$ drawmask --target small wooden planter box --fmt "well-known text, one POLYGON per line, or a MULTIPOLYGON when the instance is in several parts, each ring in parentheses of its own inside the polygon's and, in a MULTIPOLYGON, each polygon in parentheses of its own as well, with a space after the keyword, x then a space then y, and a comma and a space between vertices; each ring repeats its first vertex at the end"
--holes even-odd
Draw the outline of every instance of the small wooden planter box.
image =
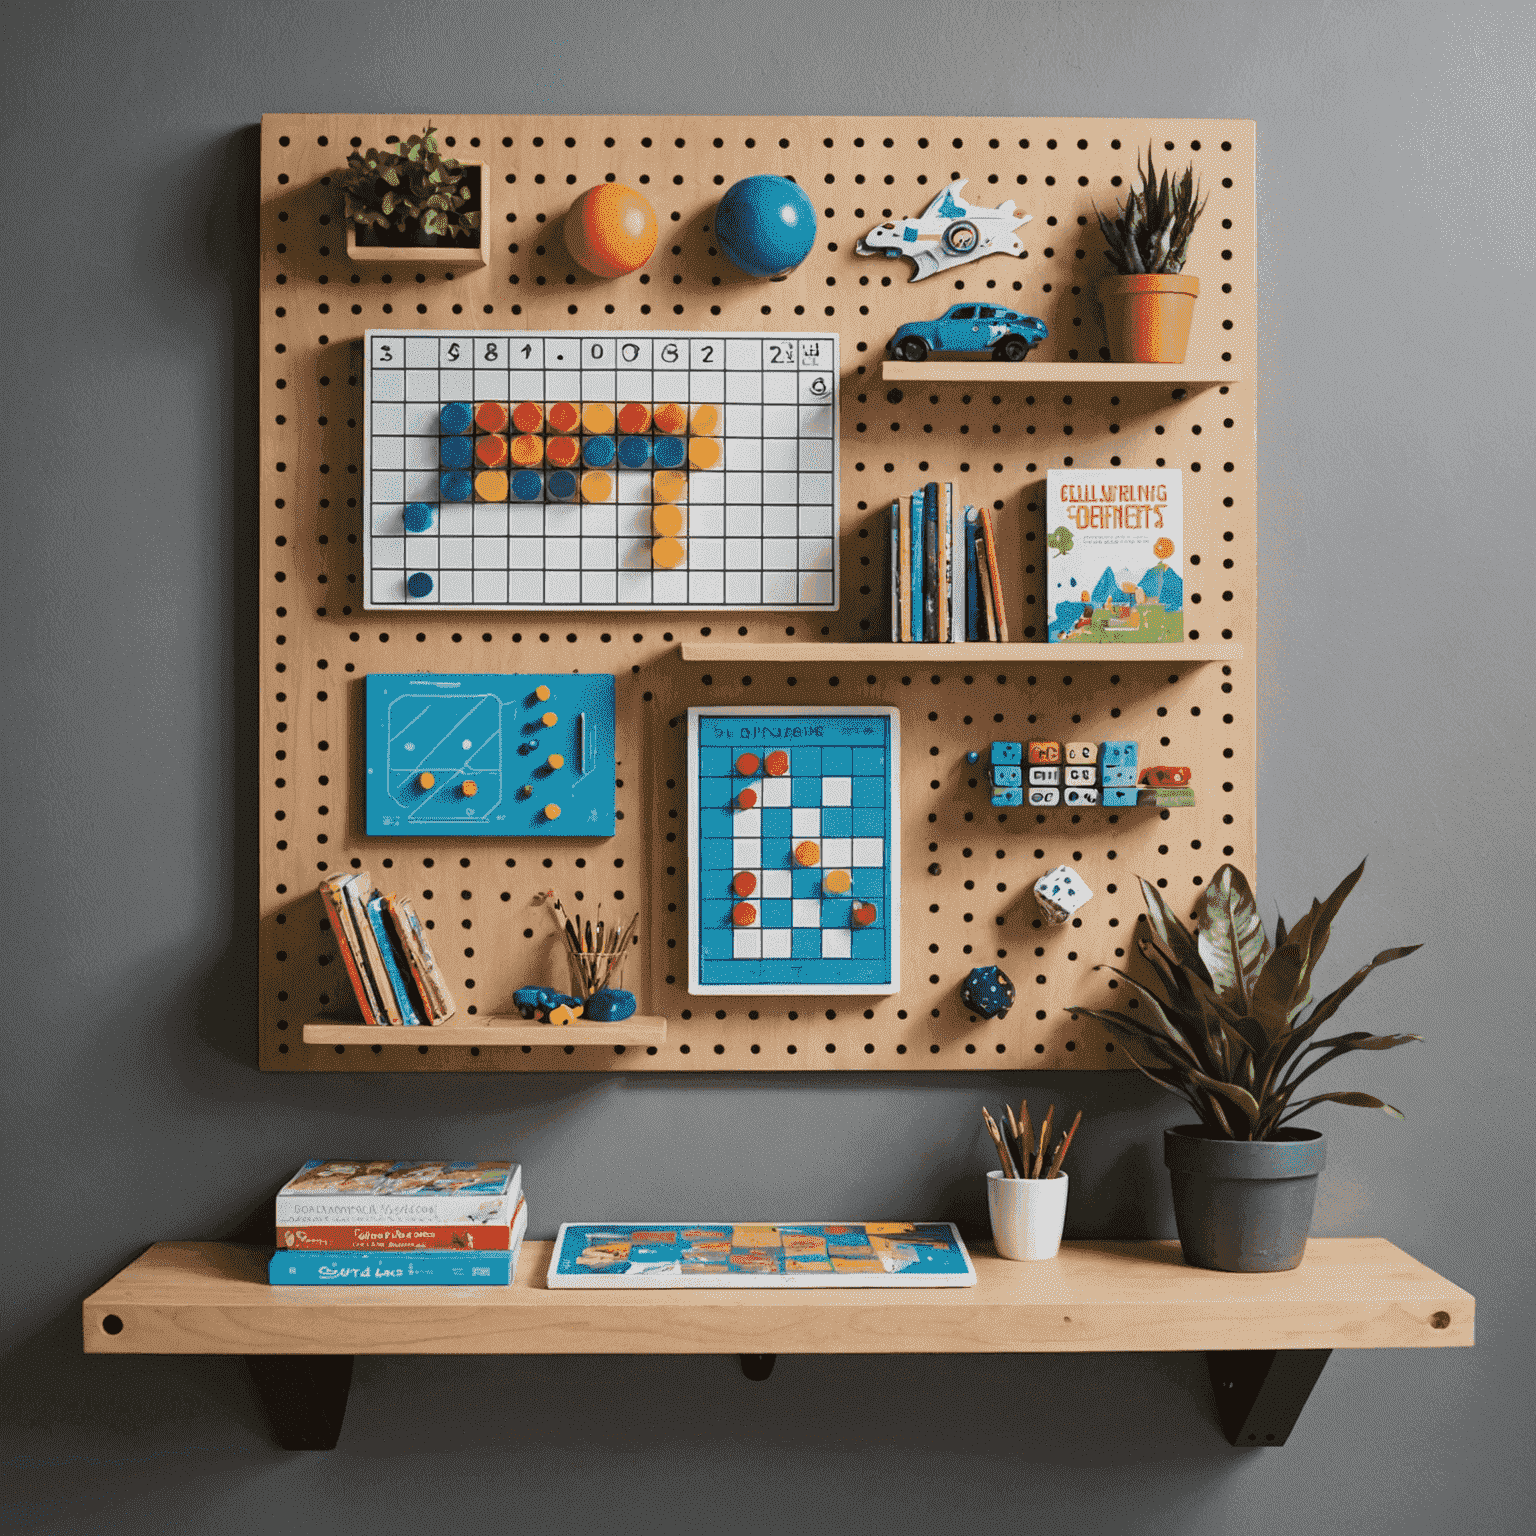
POLYGON ((474 171, 478 179, 478 196, 472 203, 480 213, 479 244, 475 247, 447 245, 428 246, 414 245, 359 245, 354 226, 347 226, 347 253, 350 259, 362 265, 378 265, 389 271, 404 266, 426 270, 470 269, 488 266, 489 260, 489 226, 486 170, 483 162, 465 160, 459 163, 474 171))

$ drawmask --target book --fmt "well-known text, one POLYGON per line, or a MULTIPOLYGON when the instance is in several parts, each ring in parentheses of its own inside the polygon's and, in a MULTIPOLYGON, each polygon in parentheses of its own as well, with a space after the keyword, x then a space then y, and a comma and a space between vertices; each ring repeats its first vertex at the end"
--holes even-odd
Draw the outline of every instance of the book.
POLYGON ((1009 636, 996 545, 996 537, 990 509, 984 506, 980 510, 982 533, 985 547, 986 565, 996 629, 995 639, 1007 643, 1009 636))
POLYGON ((374 990, 382 1004, 380 1022, 399 1027, 403 1022, 367 910, 367 903, 373 894, 371 881, 365 873, 356 873, 343 880, 341 887, 353 924, 359 935, 363 969, 370 979, 374 990))
POLYGON ((380 951, 387 979, 395 998, 402 1024, 408 1027, 419 1026, 423 1021, 417 1012, 403 972, 404 957, 396 954, 396 944, 385 915, 385 904, 382 896, 376 894, 366 902, 365 910, 380 951))
POLYGON ((984 638, 984 621, 978 577, 977 550, 977 538, 979 519, 973 506, 967 505, 964 511, 966 610, 966 639, 973 641, 984 638))
POLYGON ((275 1231, 278 1249, 305 1251, 412 1251, 432 1249, 471 1251, 500 1251, 510 1247, 511 1225, 497 1225, 388 1223, 280 1225, 275 1231))
POLYGON ((899 500, 893 500, 891 507, 890 532, 890 578, 889 585, 890 625, 890 641, 897 642, 901 641, 900 562, 900 535, 899 528, 900 506, 899 500))
POLYGON ((980 638, 994 642, 998 639, 995 608, 992 595, 992 588, 987 563, 984 531, 979 512, 975 540, 977 579, 984 617, 984 633, 980 638))
POLYGON ((433 955, 424 930, 409 899, 392 893, 385 899, 390 918, 429 1021, 435 1025, 455 1015, 456 1005, 433 955))
POLYGON ((280 1248, 269 1262, 270 1285, 438 1285, 442 1286, 509 1285, 514 1281, 527 1221, 526 1202, 519 1202, 510 1227, 509 1246, 500 1250, 426 1249, 390 1253, 340 1250, 309 1251, 280 1248))
POLYGON ((331 925, 338 949, 365 1023, 375 1026, 382 1021, 382 1007, 373 996, 371 986, 363 971, 360 939, 356 937, 345 895, 339 886, 348 876, 330 876, 320 882, 319 892, 330 916, 331 925))
POLYGON ((510 1224, 522 1191, 521 1166, 511 1161, 429 1162, 310 1160, 278 1192, 275 1205, 276 1227, 313 1225, 408 1224, 426 1226, 510 1224))
POLYGON ((899 543, 898 591, 901 617, 900 640, 909 643, 913 638, 913 618, 911 600, 912 576, 912 525, 910 517, 898 501, 899 543))
POLYGON ((947 643, 952 637, 949 628, 949 522, 947 513, 948 484, 938 487, 935 513, 937 529, 936 632, 933 639, 947 643))
POLYGON ((950 601, 949 639, 958 642, 966 639, 963 510, 957 506, 953 492, 953 482, 946 483, 946 516, 949 532, 949 579, 950 601))
POLYGON ((1181 642, 1184 638, 1182 474, 1178 469, 1113 468, 1048 470, 1046 523, 1048 640, 1058 643, 1136 643, 1181 642))
POLYGON ((924 640, 931 643, 940 639, 937 622, 938 608, 939 553, 938 544, 938 484, 930 481, 925 487, 923 495, 923 530, 924 576, 922 590, 924 640))
POLYGON ((909 520, 911 528, 911 563, 909 593, 911 612, 911 641, 922 642, 924 638, 924 616, 923 593, 924 571, 923 516, 923 492, 911 493, 909 508, 909 520))

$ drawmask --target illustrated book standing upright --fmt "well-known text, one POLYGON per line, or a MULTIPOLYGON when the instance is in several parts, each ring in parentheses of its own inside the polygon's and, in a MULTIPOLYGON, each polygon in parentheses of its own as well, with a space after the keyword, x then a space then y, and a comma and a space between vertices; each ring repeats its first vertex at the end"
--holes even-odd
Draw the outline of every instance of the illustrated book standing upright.
POLYGON ((1178 642, 1184 639, 1182 471, 1159 468, 1081 468, 1048 470, 1046 513, 1048 639, 1060 643, 1137 643, 1178 642))

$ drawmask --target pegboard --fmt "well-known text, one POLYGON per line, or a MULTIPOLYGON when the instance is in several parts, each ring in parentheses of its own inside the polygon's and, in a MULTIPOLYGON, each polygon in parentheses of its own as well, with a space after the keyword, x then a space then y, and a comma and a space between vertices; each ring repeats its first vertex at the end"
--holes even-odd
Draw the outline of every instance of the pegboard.
POLYGON ((1142 906, 1136 874, 1157 881, 1179 909, 1226 858, 1256 866, 1256 331, 1253 124, 1227 120, 433 117, 455 155, 484 163, 490 265, 353 264, 331 179, 352 146, 420 130, 425 116, 267 115, 262 124, 260 335, 260 1065, 275 1070, 965 1070, 980 1067, 1113 1068, 1124 1064, 1099 1026, 1069 1021, 1066 1006, 1110 997, 1094 964, 1124 959, 1142 906), (841 334, 841 608, 835 615, 365 612, 361 601, 361 378, 353 347, 368 327, 475 327, 836 330, 841 334), (699 704, 887 704, 902 710, 903 988, 885 998, 692 998, 686 993, 686 709, 699 704), (1205 663, 1002 648, 980 660, 932 646, 862 656, 850 642, 882 637, 888 503, 928 479, 955 480, 957 497, 995 507, 1005 590, 1015 639, 1043 640, 1044 473, 1071 466, 1166 465, 1184 470, 1189 641, 1233 641, 1241 652, 1205 663), (369 672, 606 672, 617 675, 618 835, 600 843, 366 838, 362 827, 362 680, 369 672), (302 1028, 348 995, 314 887, 323 873, 353 866, 415 900, 465 1019, 507 1013, 515 986, 565 980, 552 923, 529 899, 551 883, 570 901, 644 914, 625 982, 670 1028, 660 1046, 434 1046, 426 1029, 405 1045, 305 1045, 302 1028), (1093 363, 1105 342, 1092 291, 1108 267, 1089 201, 1108 209, 1150 141, 1171 170, 1192 161, 1210 197, 1186 266, 1202 280, 1186 375, 1227 384, 1128 382, 1110 366, 1086 382, 1028 381, 1032 363, 1093 363), (1193 764, 1195 809, 993 811, 965 750, 1027 736, 1136 739, 1161 760, 1193 764), (1052 333, 1015 382, 884 382, 883 343, 902 321, 941 313, 960 292, 1040 315, 1052 333), (990 258, 909 286, 909 264, 854 255, 856 237, 880 219, 916 213, 956 175, 977 204, 1017 201, 1026 256, 990 258), (801 268, 779 284, 745 278, 710 243, 713 206, 731 181, 761 171, 793 176, 819 207, 818 246, 801 268), (652 198, 663 235, 647 269, 611 282, 588 277, 569 260, 557 225, 575 195, 611 176, 652 198), (1029 890, 1040 872, 1072 861, 1097 895, 1069 926, 1045 928, 1029 890), (1005 968, 1020 993, 1006 1020, 979 1021, 959 1004, 958 985, 973 964, 1005 968), (681 644, 735 648, 685 662, 681 644))

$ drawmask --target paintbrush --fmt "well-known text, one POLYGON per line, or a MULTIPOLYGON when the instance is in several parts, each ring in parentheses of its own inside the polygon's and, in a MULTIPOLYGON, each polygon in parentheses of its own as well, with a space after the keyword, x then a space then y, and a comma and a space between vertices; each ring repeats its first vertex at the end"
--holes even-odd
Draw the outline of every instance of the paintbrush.
POLYGON ((988 1110, 984 1105, 982 1111, 985 1126, 994 1143, 999 1158, 1003 1176, 1010 1179, 1016 1179, 1020 1177, 1001 1131, 988 1110))
POLYGON ((1020 1114, 1020 1136, 1021 1160, 1027 1172, 1030 1164, 1034 1137, 1033 1127, 1026 1100, 1021 1099, 1020 1114))
POLYGON ((1041 1127, 1038 1152, 1034 1160, 1031 1177, 1038 1178, 1042 1176, 1047 1148, 1049 1144, 1051 1129, 1054 1117, 1054 1104, 1048 1109, 1041 1127))
POLYGON ((1055 1178, 1059 1172, 1076 1130, 1082 1119, 1082 1111, 1079 1109, 1069 1129, 1061 1139, 1052 1159, 1046 1178, 1055 1178))

